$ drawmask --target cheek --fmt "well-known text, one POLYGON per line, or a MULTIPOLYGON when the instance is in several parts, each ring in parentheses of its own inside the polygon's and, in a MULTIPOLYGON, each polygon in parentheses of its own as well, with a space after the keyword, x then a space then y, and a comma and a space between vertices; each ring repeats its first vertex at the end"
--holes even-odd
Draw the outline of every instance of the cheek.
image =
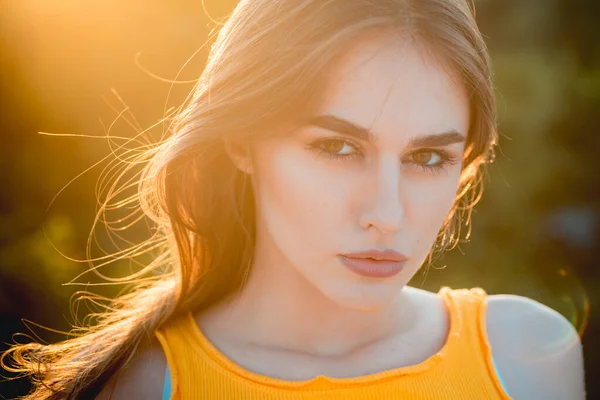
POLYGON ((450 172, 441 179, 432 180, 431 182, 424 182, 420 183, 409 192, 409 207, 407 214, 411 224, 417 232, 422 233, 418 237, 430 241, 435 240, 435 238, 453 204, 458 186, 460 170, 450 172))
POLYGON ((304 243, 311 245, 327 235, 344 220, 342 202, 348 198, 348 192, 342 182, 333 178, 321 164, 322 163, 302 148, 282 145, 264 146, 258 157, 259 163, 256 169, 256 180, 255 191, 257 198, 257 205, 274 240, 288 242, 295 241, 294 248, 304 243))

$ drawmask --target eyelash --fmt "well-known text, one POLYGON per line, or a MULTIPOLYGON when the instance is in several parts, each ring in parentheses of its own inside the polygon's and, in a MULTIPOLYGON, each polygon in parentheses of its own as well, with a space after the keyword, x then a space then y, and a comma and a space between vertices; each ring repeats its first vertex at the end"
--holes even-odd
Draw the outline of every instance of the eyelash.
MULTIPOLYGON (((324 139, 316 141, 307 147, 307 149, 315 153, 317 157, 325 157, 328 161, 343 160, 358 160, 361 156, 359 146, 347 140, 335 138, 336 139, 324 139), (331 142, 341 142, 350 146, 356 151, 349 154, 338 154, 332 153, 320 147, 322 144, 331 142)), ((435 153, 440 157, 440 161, 436 164, 432 165, 427 165, 416 162, 410 162, 418 168, 426 172, 439 172, 445 169, 446 166, 455 164, 458 159, 446 151, 439 149, 437 150, 425 148, 412 153, 435 153)))

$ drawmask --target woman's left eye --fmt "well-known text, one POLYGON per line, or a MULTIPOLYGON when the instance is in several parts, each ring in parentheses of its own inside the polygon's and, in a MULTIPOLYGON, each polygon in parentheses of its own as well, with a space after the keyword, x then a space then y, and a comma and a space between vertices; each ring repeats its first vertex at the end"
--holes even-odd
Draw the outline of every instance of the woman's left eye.
POLYGON ((443 170, 448 166, 456 164, 458 162, 458 158, 452 155, 446 151, 441 149, 437 150, 429 149, 424 149, 411 153, 408 158, 409 158, 407 163, 418 169, 429 172, 439 172, 443 170))

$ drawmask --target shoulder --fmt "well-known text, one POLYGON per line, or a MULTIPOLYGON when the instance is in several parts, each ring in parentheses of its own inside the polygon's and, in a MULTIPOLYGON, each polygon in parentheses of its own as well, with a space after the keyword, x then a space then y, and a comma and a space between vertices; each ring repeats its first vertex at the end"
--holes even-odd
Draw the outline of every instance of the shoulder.
POLYGON ((164 353, 157 339, 154 338, 141 344, 130 361, 123 366, 109 381, 96 400, 121 400, 138 398, 142 398, 150 400, 154 399, 158 400, 162 399, 163 388, 167 363, 164 353))
POLYGON ((542 398, 547 399, 584 399, 585 395, 582 347, 578 332, 568 320, 555 310, 529 298, 516 295, 489 295, 487 299, 486 328, 495 363, 509 393, 516 399, 542 398))

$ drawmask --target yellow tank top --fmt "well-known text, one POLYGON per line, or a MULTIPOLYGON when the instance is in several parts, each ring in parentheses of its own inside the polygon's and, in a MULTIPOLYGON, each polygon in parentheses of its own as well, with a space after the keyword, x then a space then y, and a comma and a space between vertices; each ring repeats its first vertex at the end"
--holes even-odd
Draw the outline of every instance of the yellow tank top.
POLYGON ((289 381, 270 377, 251 372, 234 363, 212 345, 200 330, 191 313, 172 321, 157 331, 156 335, 164 349, 171 378, 171 400, 243 399, 248 400, 293 400, 418 399, 476 400, 495 399, 510 399, 495 370, 485 328, 486 293, 480 288, 453 290, 444 286, 439 292, 449 310, 450 320, 450 330, 447 340, 439 352, 419 364, 352 378, 331 378, 322 376, 302 381, 289 381))

